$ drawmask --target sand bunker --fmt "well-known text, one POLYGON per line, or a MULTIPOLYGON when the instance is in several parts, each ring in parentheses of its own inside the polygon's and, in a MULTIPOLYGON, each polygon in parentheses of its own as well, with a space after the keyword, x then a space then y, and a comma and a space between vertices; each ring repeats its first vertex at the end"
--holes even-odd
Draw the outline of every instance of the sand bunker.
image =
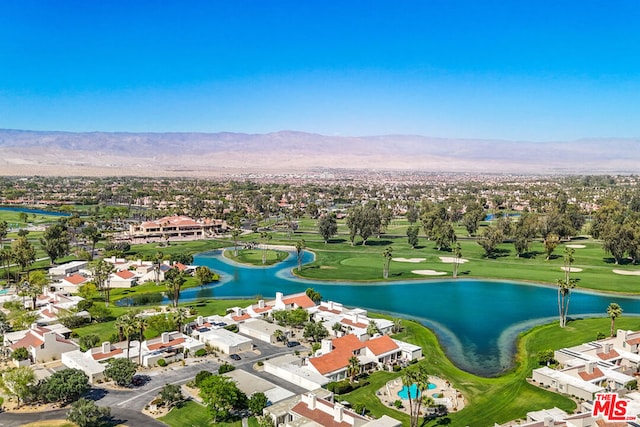
POLYGON ((586 245, 578 244, 569 244, 565 245, 567 248, 571 248, 578 249, 586 248, 586 245))
POLYGON ((621 270, 615 269, 614 268, 613 273, 623 275, 640 275, 640 270, 621 270))
POLYGON ((572 267, 570 267, 568 268, 563 266, 559 268, 564 271, 570 270, 568 271, 573 272, 580 272, 584 270, 582 268, 572 267))
MULTIPOLYGON (((454 257, 439 257, 442 263, 455 263, 456 261, 456 258, 454 257)), ((463 258, 458 258, 460 259, 457 259, 458 263, 461 264, 468 262, 468 260, 463 258)))
POLYGON ((412 270, 411 272, 415 274, 422 275, 437 276, 444 275, 448 274, 445 272, 441 272, 433 270, 412 270))
POLYGON ((426 258, 392 258, 392 260, 398 262, 417 263, 421 262, 426 260, 426 258))

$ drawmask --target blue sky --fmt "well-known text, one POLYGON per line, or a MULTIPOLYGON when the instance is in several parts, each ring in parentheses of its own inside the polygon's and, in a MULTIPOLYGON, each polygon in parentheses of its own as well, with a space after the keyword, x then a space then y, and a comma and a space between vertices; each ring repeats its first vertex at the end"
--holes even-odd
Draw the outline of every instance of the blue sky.
POLYGON ((264 133, 286 129, 336 135, 417 134, 442 137, 462 137, 543 141, 570 140, 585 137, 640 137, 640 1, 616 1, 457 1, 453 0, 395 1, 123 1, 1 0, 0 5, 0 128, 81 131, 183 131, 264 133))

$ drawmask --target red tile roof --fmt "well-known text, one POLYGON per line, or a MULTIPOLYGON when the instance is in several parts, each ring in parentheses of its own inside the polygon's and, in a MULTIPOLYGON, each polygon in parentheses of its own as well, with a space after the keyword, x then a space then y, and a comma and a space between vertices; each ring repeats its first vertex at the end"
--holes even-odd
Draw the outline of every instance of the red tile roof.
POLYGON ((83 276, 79 274, 74 274, 72 275, 64 278, 63 280, 64 280, 74 285, 79 285, 89 280, 83 276))
POLYGON ((25 337, 11 345, 10 346, 13 351, 21 347, 29 348, 30 346, 35 347, 40 347, 45 342, 32 332, 30 330, 25 336, 25 337))
POLYGON ((104 353, 100 350, 99 352, 93 353, 91 355, 93 359, 97 361, 113 357, 116 355, 121 354, 123 353, 123 349, 119 348, 116 348, 107 353, 104 353))
MULTIPOLYGON (((325 412, 319 409, 311 410, 306 403, 300 402, 291 409, 292 412, 306 418, 314 421, 324 427, 350 427, 354 425, 345 421, 339 422, 335 421, 333 414, 333 409, 334 405, 328 403, 321 399, 316 399, 316 406, 323 405, 327 407, 330 413, 325 412)), ((349 416, 361 420, 366 420, 364 418, 351 411, 345 410, 343 408, 343 420, 346 414, 349 416)))
POLYGON ((603 352, 597 354, 598 357, 603 360, 609 360, 620 356, 616 350, 615 349, 611 349, 608 354, 603 352))
POLYGON ((626 341, 627 344, 631 345, 635 345, 640 344, 640 337, 635 337, 637 338, 633 338, 626 341))
POLYGON ((249 319, 252 317, 247 313, 244 314, 240 316, 232 316, 232 319, 235 321, 240 321, 249 319))
POLYGON ((115 275, 125 280, 128 280, 134 277, 135 277, 135 273, 132 272, 128 270, 123 270, 116 272, 115 275))
POLYGON ((298 307, 305 308, 311 308, 315 306, 315 303, 305 294, 301 294, 303 295, 299 295, 283 299, 283 303, 287 305, 292 304, 298 307))
POLYGON ((592 374, 587 373, 586 371, 580 372, 578 373, 581 378, 585 381, 590 381, 604 376, 603 372, 597 367, 595 367, 592 374))
POLYGON ((153 344, 148 344, 147 347, 150 351, 168 348, 182 344, 185 342, 185 338, 181 337, 179 338, 170 340, 168 343, 163 343, 160 337, 159 342, 151 343, 153 344))
POLYGON ((319 309, 321 311, 325 311, 330 312, 334 314, 340 314, 341 312, 341 311, 336 309, 330 310, 328 307, 324 306, 320 306, 319 309))
POLYGON ((370 339, 365 343, 367 347, 374 355, 378 356, 385 353, 399 349, 399 346, 388 336, 384 335, 377 338, 370 339))
POLYGON ((345 325, 362 329, 366 329, 368 325, 368 324, 358 322, 358 323, 351 321, 353 320, 347 319, 346 318, 341 320, 341 323, 345 324, 345 325))

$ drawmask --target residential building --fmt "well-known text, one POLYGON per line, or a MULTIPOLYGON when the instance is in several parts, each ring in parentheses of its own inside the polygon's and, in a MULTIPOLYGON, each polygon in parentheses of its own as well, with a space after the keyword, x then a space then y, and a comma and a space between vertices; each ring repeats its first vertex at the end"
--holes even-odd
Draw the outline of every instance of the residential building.
POLYGON ((88 261, 73 261, 68 263, 62 264, 52 267, 48 270, 48 274, 54 279, 58 279, 77 273, 79 273, 83 270, 87 269, 88 265, 88 261))
POLYGON ((78 349, 78 345, 68 339, 68 337, 71 331, 61 325, 58 327, 41 327, 33 324, 30 329, 4 334, 4 345, 9 348, 11 352, 19 348, 23 347, 27 349, 30 355, 32 362, 36 363, 47 362, 60 359, 62 353, 78 349))
POLYGON ((322 340, 322 345, 318 355, 308 359, 308 367, 313 371, 328 378, 332 381, 337 381, 347 378, 347 371, 352 357, 357 357, 360 366, 361 372, 369 370, 385 368, 401 360, 402 354, 400 347, 388 336, 381 336, 364 341, 360 341, 355 335, 347 335, 338 338, 322 340))
POLYGON ((62 353, 61 360, 64 365, 69 368, 81 370, 86 373, 91 383, 96 383, 105 380, 104 371, 107 367, 106 362, 111 359, 120 358, 126 358, 128 354, 130 360, 137 362, 139 355, 139 350, 140 346, 139 341, 135 340, 128 343, 124 341, 116 343, 104 342, 101 346, 90 349, 85 352, 78 350, 62 353), (127 351, 127 344, 129 347, 127 351))
POLYGON ((326 302, 322 301, 313 315, 314 320, 323 324, 328 331, 336 336, 351 334, 356 336, 363 341, 370 337, 368 331, 371 321, 375 324, 376 328, 380 334, 391 334, 393 327, 393 322, 386 319, 372 319, 367 316, 367 311, 361 308, 347 309, 342 304, 331 301, 326 302), (333 328, 336 324, 340 325, 340 329, 333 328))
POLYGON ((170 216, 156 220, 130 225, 129 233, 129 237, 135 239, 163 240, 176 239, 199 239, 226 232, 228 228, 224 220, 213 219, 195 220, 186 216, 170 216))
POLYGON ((239 331, 247 336, 269 343, 274 344, 277 342, 276 335, 276 330, 281 330, 283 334, 287 334, 285 328, 274 323, 270 323, 261 319, 251 319, 251 318, 239 323, 239 331))
POLYGON ((160 359, 164 359, 167 363, 184 359, 184 353, 194 354, 197 350, 205 348, 205 344, 179 332, 163 332, 160 337, 154 338, 143 342, 142 347, 142 364, 146 367, 150 367, 155 366, 160 359))
POLYGON ((326 396, 326 392, 320 392, 325 398, 319 396, 315 393, 306 393, 298 397, 284 401, 276 407, 266 407, 263 413, 270 417, 276 426, 293 427, 312 426, 335 427, 401 427, 401 422, 386 415, 378 419, 373 419, 360 415, 338 403, 333 402, 332 396, 326 396), (286 413, 282 410, 286 408, 286 413))

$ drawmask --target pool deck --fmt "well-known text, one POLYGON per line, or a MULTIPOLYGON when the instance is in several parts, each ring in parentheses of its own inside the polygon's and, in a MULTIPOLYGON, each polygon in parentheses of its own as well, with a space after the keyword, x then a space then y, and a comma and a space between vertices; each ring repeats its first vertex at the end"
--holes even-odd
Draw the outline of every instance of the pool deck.
MULTIPOLYGON (((429 376, 429 382, 435 384, 435 388, 425 391, 428 396, 432 397, 436 404, 442 404, 446 406, 449 412, 454 412, 463 409, 465 405, 464 396, 451 386, 448 381, 435 376, 429 376), (440 393, 444 396, 441 398, 433 398, 431 394, 440 393)), ((409 406, 407 401, 400 398, 398 394, 403 386, 401 377, 387 382, 384 387, 380 388, 376 393, 381 402, 386 406, 394 407, 393 403, 397 400, 403 400, 403 406, 399 411, 409 414, 409 406)), ((423 405, 420 412, 424 413, 425 406, 423 405)))

